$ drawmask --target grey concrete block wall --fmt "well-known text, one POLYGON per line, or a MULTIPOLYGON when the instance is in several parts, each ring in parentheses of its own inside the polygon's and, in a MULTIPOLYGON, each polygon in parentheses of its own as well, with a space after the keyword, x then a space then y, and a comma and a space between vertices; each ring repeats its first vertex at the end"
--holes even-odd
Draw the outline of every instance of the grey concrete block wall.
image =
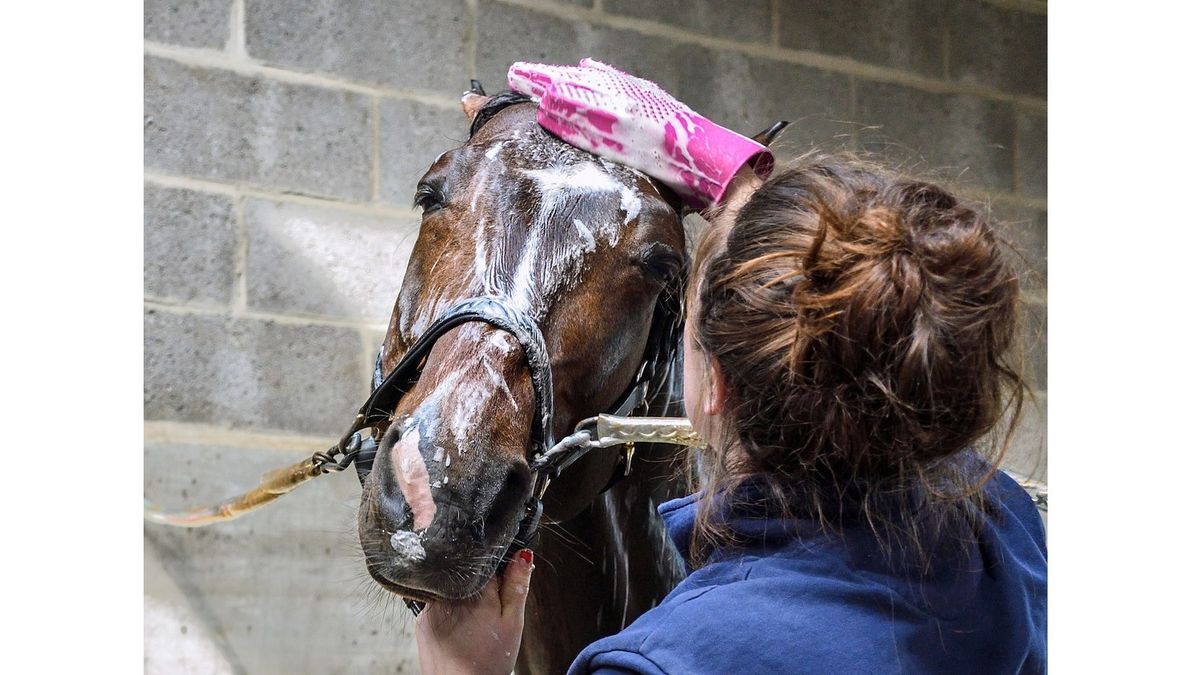
POLYGON ((958 93, 933 93, 895 84, 865 81, 857 87, 858 116, 869 125, 860 132, 863 148, 906 170, 926 174, 989 191, 1013 191, 1015 122, 1011 105, 958 93))
MULTIPOLYGON (((342 476, 310 483, 287 497, 288 503, 215 528, 188 530, 148 527, 144 531, 146 614, 146 673, 280 673, 419 673, 412 648, 412 620, 404 606, 373 590, 359 552, 353 518, 360 494, 354 477, 342 476)), ((250 488, 259 474, 304 456, 302 449, 268 449, 223 441, 196 443, 164 442, 156 439, 145 443, 145 494, 178 503, 217 500, 250 488)))
POLYGON ((144 410, 146 417, 254 429, 277 430, 334 436, 344 430, 352 416, 355 400, 363 397, 369 363, 363 356, 360 334, 350 327, 319 325, 296 325, 275 320, 224 316, 147 308, 144 319, 144 410))
POLYGON ((1045 14, 1016 11, 1002 5, 984 0, 954 0, 947 5, 947 74, 956 81, 976 84, 1045 99, 1047 91, 1047 23, 1045 14))
POLYGON ((691 106, 725 126, 745 134, 755 134, 778 120, 788 120, 794 124, 779 138, 777 149, 782 157, 798 154, 815 146, 831 150, 849 147, 855 128, 850 122, 852 115, 852 85, 851 76, 796 64, 785 64, 745 54, 714 50, 705 50, 683 58, 684 77, 677 94, 691 106))
POLYGON ((246 49, 251 58, 288 69, 328 74, 346 80, 399 89, 409 89, 449 95, 461 92, 463 74, 469 69, 467 44, 471 29, 466 0, 341 0, 337 2, 281 2, 246 0, 246 49))
POLYGON ((634 17, 676 26, 695 32, 719 35, 726 38, 754 43, 766 43, 770 41, 772 28, 772 4, 770 0, 743 0, 739 2, 729 2, 725 0, 661 0, 654 2, 644 2, 640 0, 604 0, 604 11, 613 15, 634 17))
POLYGON ((519 7, 495 0, 480 0, 476 65, 480 80, 489 91, 507 88, 506 77, 508 66, 516 60, 567 63, 575 64, 583 56, 590 56, 636 74, 651 77, 668 89, 679 90, 682 85, 688 50, 680 48, 679 40, 645 34, 636 30, 575 19, 568 14, 550 14, 526 7, 519 7))
POLYGON ((144 0, 144 39, 185 46, 212 48, 219 48, 225 45, 230 36, 232 3, 228 0, 144 0))
POLYGON ((144 161, 147 169, 220 181, 239 182, 286 191, 362 200, 370 197, 371 132, 369 103, 365 95, 281 82, 272 79, 186 64, 170 59, 147 57, 145 65, 144 132, 144 161))
POLYGON ((1044 300, 1048 269, 1048 247, 1046 227, 1047 212, 1042 209, 1006 204, 993 204, 989 212, 996 229, 1007 244, 1012 254, 1012 263, 1020 274, 1022 288, 1034 300, 1044 300))
POLYGON ((1044 112, 1035 112, 1019 111, 1017 116, 1016 165, 1016 189, 1018 193, 1036 198, 1045 198, 1047 191, 1047 118, 1044 112))
POLYGON ((945 69, 945 51, 942 36, 945 29, 945 13, 948 0, 929 0, 918 2, 903 0, 841 0, 837 2, 825 2, 821 0, 779 2, 779 28, 780 46, 791 49, 801 49, 830 55, 855 59, 867 63, 900 69, 928 77, 940 77, 945 69), (896 39, 896 35, 903 35, 906 39, 896 39))
POLYGON ((347 209, 250 198, 245 205, 245 220, 247 229, 246 288, 248 309, 261 312, 379 322, 389 314, 408 263, 408 255, 416 238, 419 221, 412 217, 377 217, 347 209))
POLYGON ((238 245, 238 232, 232 199, 225 195, 147 185, 144 192, 144 292, 147 297, 199 304, 227 305, 231 302, 235 288, 235 261, 238 245))
MULTIPOLYGON (((1002 236, 1013 245, 1031 320, 1021 336, 1033 396, 1006 458, 1009 469, 1045 480, 1047 267, 1045 2, 973 0, 755 0, 741 4, 711 0, 493 0, 300 2, 296 0, 149 0, 144 4, 145 326, 146 495, 167 506, 188 506, 246 489, 262 471, 321 449, 341 430, 366 391, 370 368, 417 232, 418 218, 409 207, 416 181, 434 159, 467 136, 457 99, 474 76, 491 92, 504 88, 506 67, 514 60, 574 61, 589 55, 650 78, 722 124, 749 134, 780 118, 796 123, 780 140, 785 159, 813 147, 866 151, 909 170, 935 173, 993 215, 1002 236)), ((409 624, 394 603, 372 598, 353 535, 357 481, 345 474, 326 478, 255 515, 217 529, 176 531, 146 526, 146 669, 147 673, 417 672, 409 624), (332 583, 314 591, 313 579, 331 568, 332 583)))
POLYGON ((468 121, 459 106, 438 106, 416 101, 386 99, 380 103, 379 142, 379 166, 380 199, 406 208, 412 205, 417 183, 433 161, 442 152, 466 141, 468 134, 468 121))

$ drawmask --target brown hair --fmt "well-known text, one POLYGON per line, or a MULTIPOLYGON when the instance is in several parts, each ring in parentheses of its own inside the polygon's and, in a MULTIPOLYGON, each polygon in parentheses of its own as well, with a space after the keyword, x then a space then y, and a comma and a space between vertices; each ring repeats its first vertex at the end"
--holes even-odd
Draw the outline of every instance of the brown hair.
POLYGON ((764 480, 770 496, 788 513, 806 509, 824 527, 837 526, 848 518, 867 518, 878 537, 887 527, 920 550, 923 542, 912 527, 917 519, 944 524, 984 507, 981 488, 995 471, 1016 427, 1025 391, 1014 343, 1019 299, 1018 281, 1001 242, 982 214, 932 183, 899 177, 851 158, 810 157, 777 173, 753 194, 731 222, 708 230, 697 248, 692 279, 693 332, 685 337, 718 362, 729 394, 722 425, 727 437, 715 441, 703 463, 702 496, 692 544, 692 561, 700 565, 714 547, 729 543, 730 533, 717 518, 717 496, 731 494, 752 475, 764 480), (1000 443, 988 435, 1006 414, 1012 416, 1000 443), (883 510, 900 518, 877 518, 883 510))

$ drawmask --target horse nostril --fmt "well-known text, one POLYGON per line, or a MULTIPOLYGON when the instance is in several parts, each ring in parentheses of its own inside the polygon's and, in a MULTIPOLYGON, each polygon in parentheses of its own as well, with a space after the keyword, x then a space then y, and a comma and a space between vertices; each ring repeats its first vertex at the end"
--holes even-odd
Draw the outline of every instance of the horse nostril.
POLYGON ((490 509, 485 524, 485 531, 488 537, 495 536, 514 523, 513 516, 524 503, 531 487, 532 479, 531 473, 527 465, 523 462, 511 464, 490 509))

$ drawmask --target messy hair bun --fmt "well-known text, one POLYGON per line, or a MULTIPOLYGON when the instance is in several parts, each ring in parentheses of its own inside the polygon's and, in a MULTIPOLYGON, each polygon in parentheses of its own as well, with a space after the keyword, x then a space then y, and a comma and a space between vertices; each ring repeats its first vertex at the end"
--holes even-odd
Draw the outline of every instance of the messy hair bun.
POLYGON ((1015 338, 1019 284, 1000 241, 982 214, 934 184, 890 175, 855 161, 820 158, 779 171, 750 197, 730 226, 710 230, 697 250, 693 340, 718 362, 727 385, 729 404, 723 426, 730 437, 714 444, 721 461, 713 462, 709 493, 727 490, 746 473, 764 476, 780 499, 791 505, 806 501, 827 520, 870 511, 881 494, 902 494, 925 504, 967 500, 994 471, 1012 432, 1011 427, 982 473, 964 471, 966 450, 978 458, 982 440, 1007 412, 1019 416, 1024 388, 1018 367, 1008 361, 1015 338), (731 461, 723 450, 737 447, 741 471, 729 472, 731 461))

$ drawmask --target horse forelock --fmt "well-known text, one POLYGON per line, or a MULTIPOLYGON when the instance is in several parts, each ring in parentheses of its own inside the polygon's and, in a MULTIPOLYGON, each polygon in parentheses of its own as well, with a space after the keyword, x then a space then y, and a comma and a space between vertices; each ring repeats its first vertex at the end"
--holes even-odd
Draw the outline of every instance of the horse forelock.
POLYGON ((529 96, 510 90, 506 90, 490 97, 480 108, 472 118, 469 127, 469 137, 474 137, 477 131, 481 129, 494 117, 503 110, 515 104, 533 102, 529 96))

